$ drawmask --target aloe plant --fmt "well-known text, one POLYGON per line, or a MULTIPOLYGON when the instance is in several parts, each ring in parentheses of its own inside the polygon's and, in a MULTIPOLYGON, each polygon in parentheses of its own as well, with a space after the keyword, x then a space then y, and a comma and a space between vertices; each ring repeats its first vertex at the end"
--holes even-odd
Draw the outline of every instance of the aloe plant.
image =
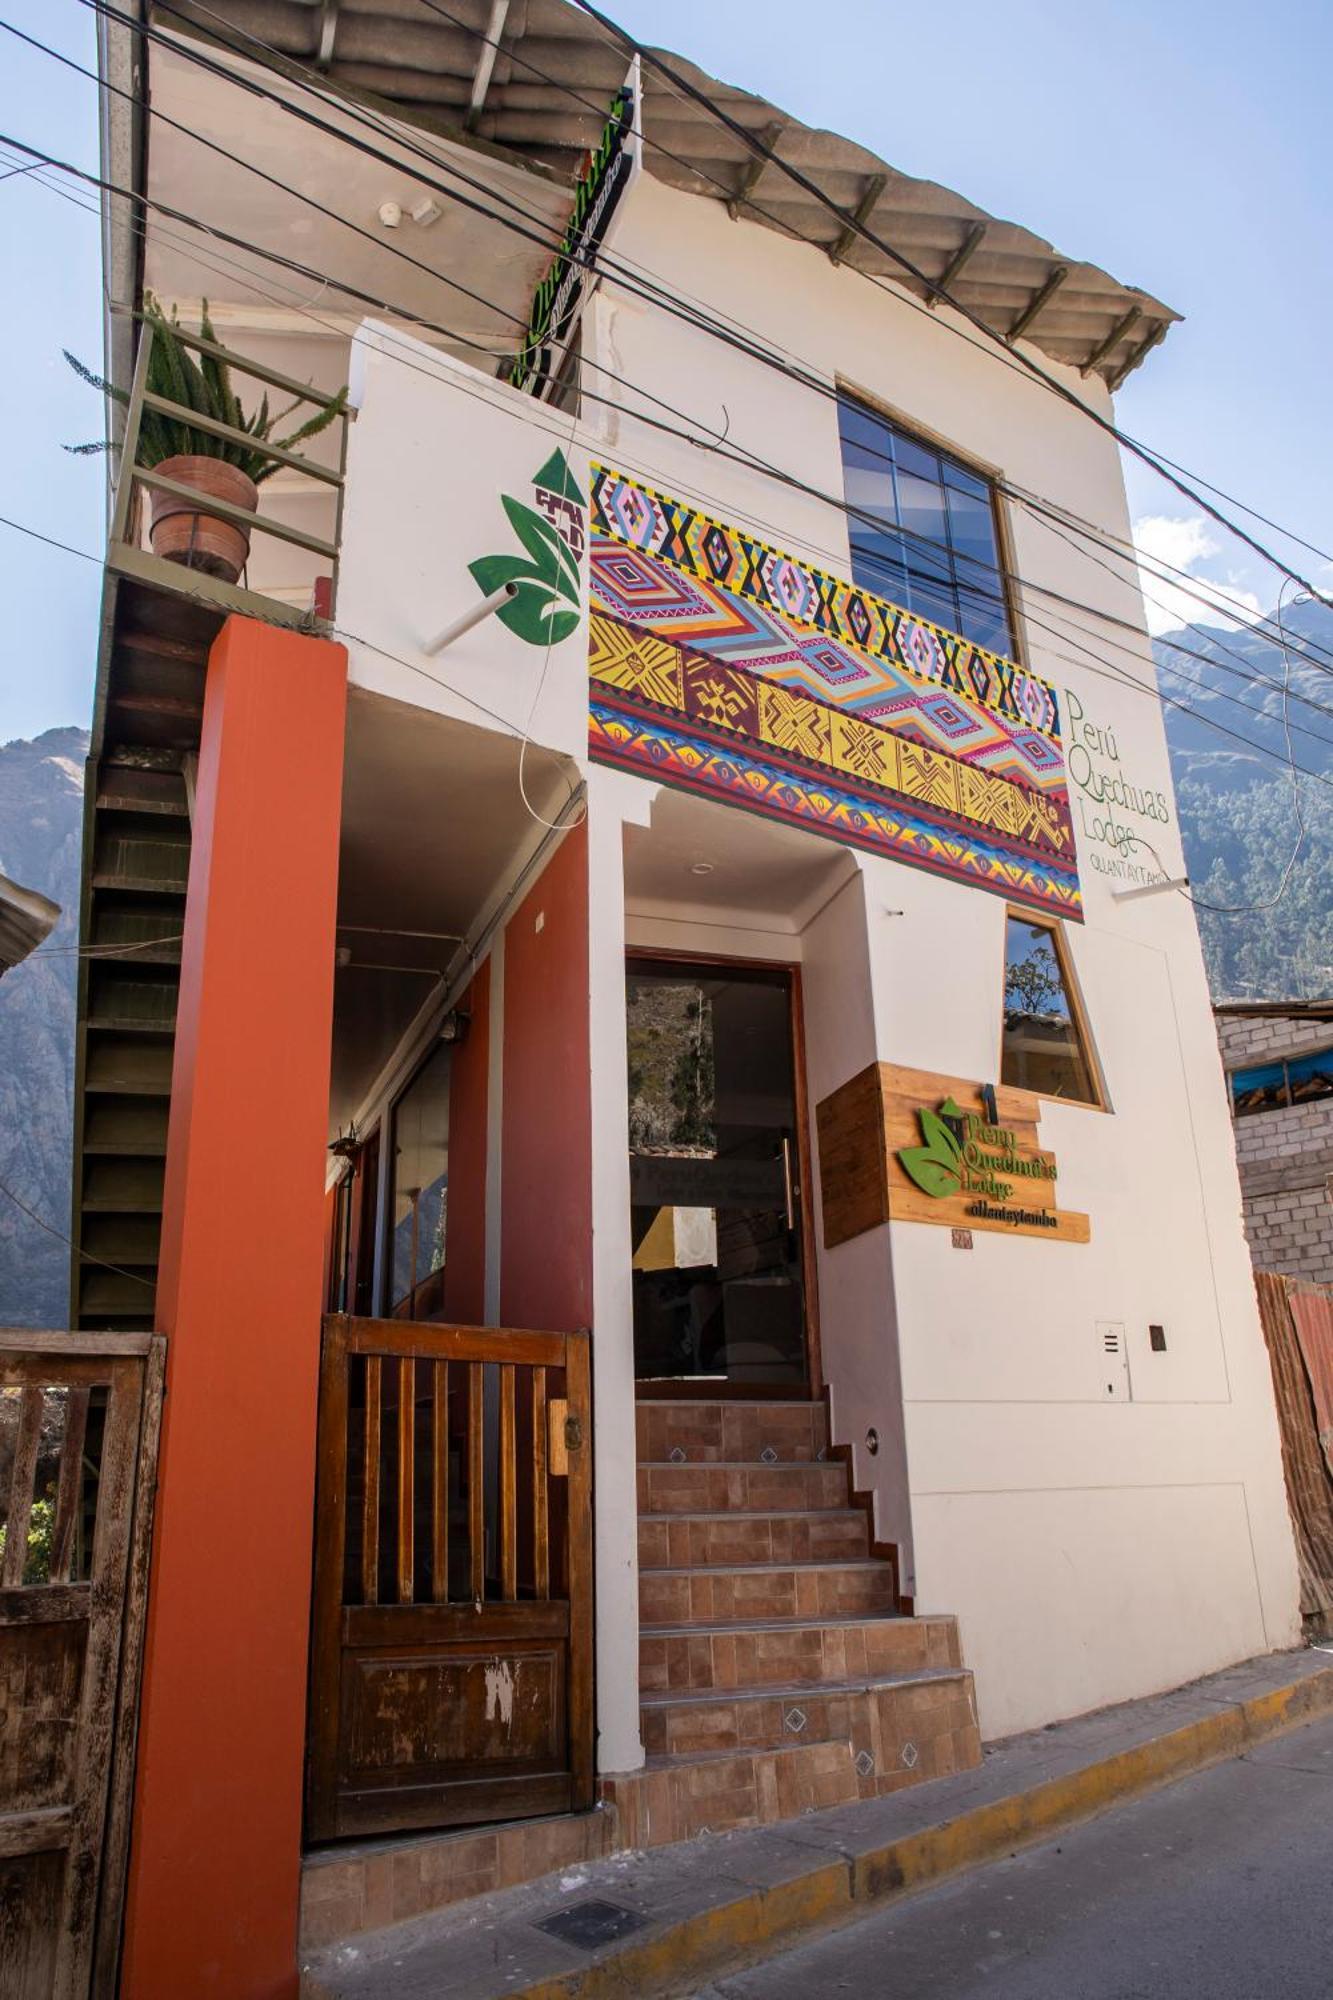
MULTIPOLYGON (((151 298, 145 301, 144 321, 153 331, 147 386, 155 394, 182 407, 224 423, 256 440, 254 448, 213 434, 145 407, 142 414, 136 463, 148 469, 178 455, 206 455, 235 465, 258 486, 279 467, 259 446, 271 443, 286 451, 322 432, 346 410, 347 387, 288 435, 274 439, 273 432, 304 400, 298 397, 284 410, 271 413, 267 393, 248 416, 232 386, 229 362, 217 356, 193 352, 179 337, 179 322, 174 309, 169 317, 151 298)), ((127 392, 97 375, 66 349, 64 356, 79 377, 123 406, 130 402, 127 392)), ((106 440, 64 447, 76 455, 96 454, 111 448, 106 440)), ((201 316, 201 337, 217 344, 206 301, 201 316)), ((244 368, 243 358, 235 355, 236 366, 244 368)))

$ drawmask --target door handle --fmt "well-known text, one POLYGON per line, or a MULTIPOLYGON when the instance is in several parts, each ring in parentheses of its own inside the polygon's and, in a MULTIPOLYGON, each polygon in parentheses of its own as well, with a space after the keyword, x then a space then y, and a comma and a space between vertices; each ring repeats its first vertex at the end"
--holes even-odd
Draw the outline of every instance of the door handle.
POLYGON ((790 1139, 788 1135, 784 1134, 781 1141, 786 1227, 789 1232, 794 1232, 796 1227, 790 1139))

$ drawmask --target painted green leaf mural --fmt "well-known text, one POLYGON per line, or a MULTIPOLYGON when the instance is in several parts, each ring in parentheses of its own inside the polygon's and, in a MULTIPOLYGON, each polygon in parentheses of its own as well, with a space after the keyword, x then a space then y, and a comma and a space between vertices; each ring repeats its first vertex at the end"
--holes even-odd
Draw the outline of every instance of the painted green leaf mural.
MULTIPOLYGON (((577 560, 564 538, 545 516, 508 494, 500 496, 504 512, 525 554, 500 554, 481 557, 467 566, 479 590, 487 597, 506 585, 515 585, 515 594, 496 614, 501 624, 527 643, 539 646, 555 645, 574 632, 579 622, 580 576, 577 560)), ((534 486, 550 492, 582 509, 584 499, 563 453, 557 449, 534 477, 534 486)))

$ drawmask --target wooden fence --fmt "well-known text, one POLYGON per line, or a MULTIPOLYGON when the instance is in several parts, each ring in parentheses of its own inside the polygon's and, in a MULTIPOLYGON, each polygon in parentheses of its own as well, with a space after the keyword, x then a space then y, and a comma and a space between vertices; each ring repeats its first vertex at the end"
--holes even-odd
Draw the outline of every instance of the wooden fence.
POLYGON ((108 2000, 115 1993, 128 1842, 138 1697, 165 1344, 152 1334, 71 1334, 0 1331, 0 1497, 6 1500, 0 1568, 0 1991, 7 2000, 108 2000))
POLYGON ((591 1509, 591 1418, 587 1336, 334 1317, 325 1322, 321 1391, 307 1833, 314 1840, 590 1807, 593 1793, 591 1509))
POLYGON ((1333 1637, 1333 1465, 1330 1460, 1328 1392, 1333 1378, 1333 1292, 1272 1273, 1256 1273, 1260 1312, 1272 1369, 1281 1433, 1284 1472, 1300 1570, 1302 1615, 1311 1631, 1333 1637))

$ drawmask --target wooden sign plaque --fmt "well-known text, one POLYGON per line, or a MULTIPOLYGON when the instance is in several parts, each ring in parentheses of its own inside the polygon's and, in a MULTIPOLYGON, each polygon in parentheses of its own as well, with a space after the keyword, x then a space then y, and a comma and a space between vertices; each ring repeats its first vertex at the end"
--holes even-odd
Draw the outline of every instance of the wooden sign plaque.
POLYGON ((1091 1239, 1088 1216, 1058 1209, 1056 1156, 1039 1146, 1040 1099, 1031 1092, 881 1063, 869 1066, 816 1106, 825 1246, 830 1248, 890 1219, 1080 1243, 1091 1239))

